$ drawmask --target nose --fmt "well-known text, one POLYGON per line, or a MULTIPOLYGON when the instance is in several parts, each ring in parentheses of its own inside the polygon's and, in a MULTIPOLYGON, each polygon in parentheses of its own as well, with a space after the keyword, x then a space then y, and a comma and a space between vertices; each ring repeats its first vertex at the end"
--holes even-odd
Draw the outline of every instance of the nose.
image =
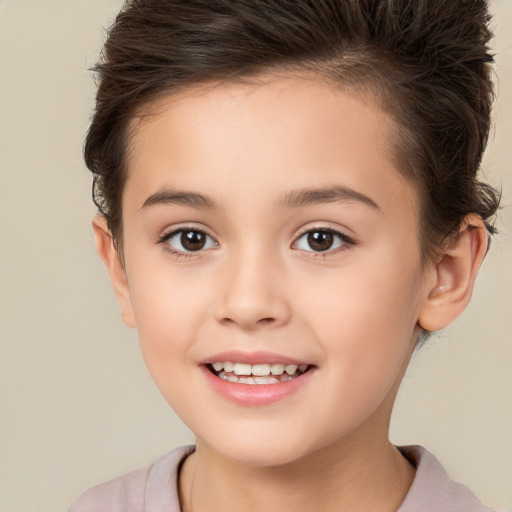
POLYGON ((255 330, 263 328, 273 328, 285 325, 290 320, 290 306, 288 298, 288 291, 283 279, 283 273, 275 261, 264 258, 258 251, 254 251, 249 255, 246 250, 244 255, 235 260, 227 261, 222 278, 224 282, 219 295, 216 307, 216 319, 223 324, 233 324, 245 330, 255 330))

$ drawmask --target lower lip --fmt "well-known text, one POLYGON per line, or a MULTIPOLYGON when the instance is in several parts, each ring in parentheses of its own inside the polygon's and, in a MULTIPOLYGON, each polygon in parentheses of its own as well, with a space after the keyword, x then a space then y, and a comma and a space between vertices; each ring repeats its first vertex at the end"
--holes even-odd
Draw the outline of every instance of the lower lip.
POLYGON ((214 374, 205 366, 200 366, 209 384, 213 390, 225 398, 240 405, 249 406, 259 406, 268 405, 280 401, 297 392, 302 386, 308 382, 314 371, 311 369, 297 377, 293 379, 278 383, 272 384, 252 384, 234 383, 221 379, 214 374))

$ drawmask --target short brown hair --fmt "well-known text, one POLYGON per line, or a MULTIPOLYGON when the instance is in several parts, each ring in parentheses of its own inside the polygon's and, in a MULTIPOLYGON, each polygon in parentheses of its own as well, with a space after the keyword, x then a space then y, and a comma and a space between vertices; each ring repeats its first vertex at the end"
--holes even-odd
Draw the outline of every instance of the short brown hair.
POLYGON ((394 144, 398 167, 416 185, 421 201, 420 241, 424 258, 430 257, 438 244, 457 230, 464 217, 471 213, 480 214, 490 233, 495 232, 492 221, 499 204, 499 193, 477 177, 488 136, 493 92, 490 66, 493 60, 488 48, 490 38, 488 5, 483 0, 128 0, 109 31, 100 63, 95 67, 99 78, 95 113, 86 139, 84 151, 86 164, 94 174, 93 199, 106 220, 116 242, 122 238, 122 217, 121 198, 126 177, 125 160, 128 143, 128 124, 139 110, 159 97, 205 82, 232 81, 275 70, 310 71, 341 85, 369 91, 377 98, 381 106, 392 114, 401 128, 394 144))

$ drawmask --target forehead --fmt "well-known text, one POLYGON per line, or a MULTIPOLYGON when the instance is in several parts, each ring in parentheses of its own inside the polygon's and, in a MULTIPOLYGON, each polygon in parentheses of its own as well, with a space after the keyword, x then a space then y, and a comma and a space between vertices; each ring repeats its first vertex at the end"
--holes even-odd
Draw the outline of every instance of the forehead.
POLYGON ((128 177, 125 196, 132 197, 131 190, 148 195, 164 188, 207 188, 210 195, 216 195, 223 204, 229 203, 238 184, 245 184, 244 190, 258 192, 260 196, 275 199, 277 194, 285 194, 290 188, 323 187, 339 184, 378 198, 385 204, 392 204, 398 200, 409 207, 415 208, 416 196, 412 187, 396 168, 391 142, 398 130, 397 124, 391 116, 379 108, 371 95, 335 88, 318 79, 306 77, 283 77, 269 76, 250 83, 207 84, 162 98, 150 105, 132 124, 129 157, 127 161, 128 177))

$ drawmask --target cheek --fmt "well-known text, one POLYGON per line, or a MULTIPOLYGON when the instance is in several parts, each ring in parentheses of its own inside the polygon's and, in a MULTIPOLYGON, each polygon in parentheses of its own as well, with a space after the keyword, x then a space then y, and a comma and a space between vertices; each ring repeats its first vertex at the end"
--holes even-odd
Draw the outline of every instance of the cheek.
POLYGON ((340 271, 339 275, 326 281, 324 286, 317 286, 315 295, 308 294, 307 302, 303 306, 304 315, 308 315, 307 311, 315 311, 308 318, 316 331, 315 336, 323 343, 325 351, 334 364, 345 367, 339 375, 351 375, 361 381, 392 377, 403 365, 413 348, 419 308, 419 285, 420 275, 415 266, 398 265, 391 260, 387 262, 381 259, 378 265, 369 266, 362 261, 360 267, 353 267, 346 271, 340 271))
POLYGON ((393 261, 379 260, 370 264, 362 260, 356 265, 327 274, 322 282, 310 283, 306 285, 308 292, 301 295, 308 301, 304 305, 304 310, 314 311, 315 316, 320 315, 326 320, 322 323, 327 327, 333 326, 344 329, 360 328, 362 332, 371 332, 377 328, 387 326, 383 331, 397 332, 401 327, 407 330, 415 323, 419 304, 420 275, 416 268, 409 264, 400 265, 393 261))
POLYGON ((203 306, 211 302, 207 298, 209 287, 201 286, 201 280, 187 278, 183 273, 173 272, 165 262, 162 266, 157 264, 139 266, 130 277, 130 292, 142 354, 152 374, 169 365, 176 366, 179 360, 178 355, 182 358, 186 354, 200 327, 201 320, 204 316, 203 306))
POLYGON ((359 280, 359 284, 350 294, 346 294, 323 309, 316 322, 317 331, 316 336, 322 343, 325 356, 324 371, 328 373, 329 390, 332 400, 326 402, 324 413, 332 415, 337 425, 344 425, 348 429, 353 428, 380 411, 386 416, 410 359, 414 347, 415 317, 412 301, 408 301, 400 287, 386 287, 378 288, 364 286, 359 280))
POLYGON ((155 384, 171 407, 185 420, 188 406, 181 401, 190 394, 188 374, 192 360, 191 349, 198 330, 198 306, 197 293, 192 290, 184 290, 169 280, 155 279, 147 272, 143 280, 135 285, 132 297, 136 319, 140 350, 146 366, 155 384))

